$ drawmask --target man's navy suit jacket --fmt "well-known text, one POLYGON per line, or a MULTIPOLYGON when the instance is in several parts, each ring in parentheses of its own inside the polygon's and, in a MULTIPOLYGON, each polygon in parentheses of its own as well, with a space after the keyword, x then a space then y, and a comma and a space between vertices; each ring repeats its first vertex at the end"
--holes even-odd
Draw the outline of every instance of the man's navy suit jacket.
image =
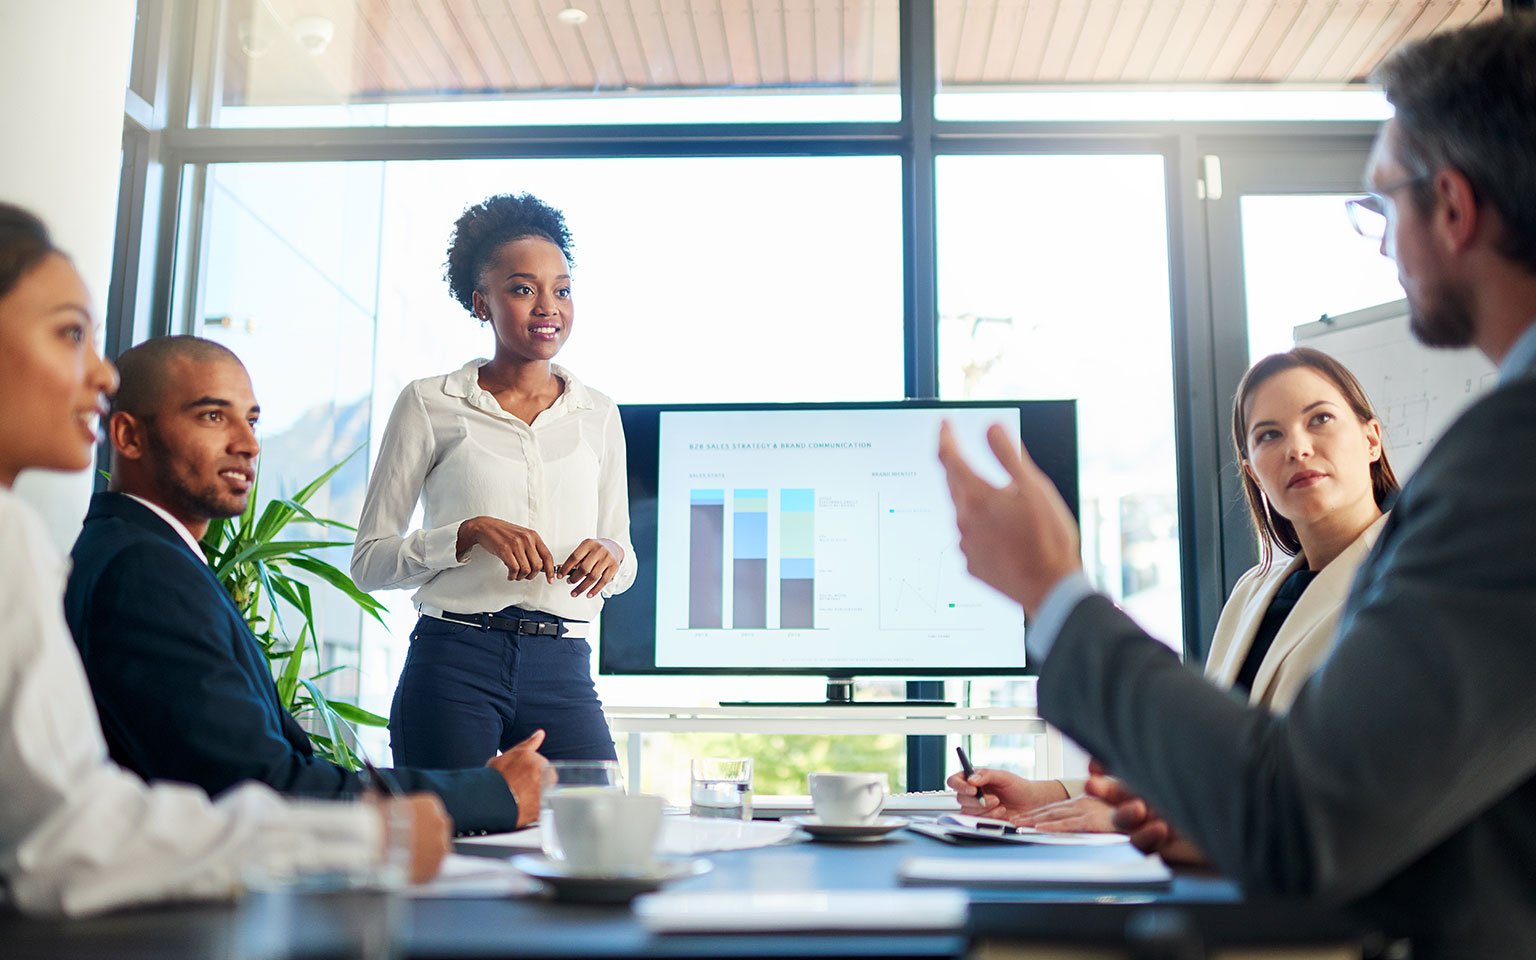
MULTIPOLYGON (((121 493, 101 493, 94 496, 82 531, 72 550, 73 567, 65 597, 66 616, 83 660, 113 760, 146 778, 192 783, 215 795, 244 780, 260 781, 287 795, 312 798, 357 796, 363 785, 358 775, 315 756, 306 733, 282 706, 262 648, 213 572, 171 526, 144 505, 121 493)), ((502 832, 516 827, 517 805, 501 774, 493 770, 430 771, 396 768, 391 774, 402 790, 437 793, 460 832, 502 832)))

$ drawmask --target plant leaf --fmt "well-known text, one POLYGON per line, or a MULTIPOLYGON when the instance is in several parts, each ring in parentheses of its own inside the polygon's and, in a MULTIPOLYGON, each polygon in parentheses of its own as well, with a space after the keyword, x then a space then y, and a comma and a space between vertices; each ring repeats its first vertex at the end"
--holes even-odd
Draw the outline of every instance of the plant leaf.
POLYGON ((308 550, 335 547, 352 546, 352 541, 308 540, 292 540, 249 544, 224 562, 216 572, 221 578, 234 566, 241 563, 261 561, 275 558, 292 559, 289 555, 308 550))
POLYGON ((353 704, 339 701, 329 701, 329 707, 341 718, 353 724, 375 727, 388 727, 388 719, 353 704))
POLYGON ((388 611, 386 607, 370 595, 362 591, 348 575, 332 565, 316 558, 301 555, 288 559, 293 566, 307 571, 319 577, 352 599, 365 612, 382 625, 386 625, 380 613, 388 611))
POLYGON ((300 642, 295 645, 286 663, 282 674, 277 681, 277 685, 280 701, 290 713, 295 713, 295 694, 299 683, 303 682, 300 677, 304 652, 303 635, 307 627, 301 629, 300 642))

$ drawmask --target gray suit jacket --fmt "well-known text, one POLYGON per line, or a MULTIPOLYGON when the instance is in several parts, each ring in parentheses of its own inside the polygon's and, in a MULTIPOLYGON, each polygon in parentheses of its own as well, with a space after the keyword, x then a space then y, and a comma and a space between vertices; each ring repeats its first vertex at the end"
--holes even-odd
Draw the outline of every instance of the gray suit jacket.
POLYGON ((1043 715, 1117 772, 1201 846, 1219 867, 1255 894, 1304 897, 1351 905, 1395 934, 1413 937, 1417 957, 1536 957, 1536 369, 1529 369, 1475 404, 1446 432, 1407 485, 1352 588, 1333 651, 1284 716, 1242 705, 1189 671, 1105 598, 1092 596, 1072 613, 1041 671, 1039 702, 1043 715))

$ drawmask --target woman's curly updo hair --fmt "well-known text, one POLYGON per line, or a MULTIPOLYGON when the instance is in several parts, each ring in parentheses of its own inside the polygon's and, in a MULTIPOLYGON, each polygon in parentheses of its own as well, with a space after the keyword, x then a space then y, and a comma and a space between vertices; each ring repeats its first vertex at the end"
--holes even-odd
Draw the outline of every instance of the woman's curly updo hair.
POLYGON ((574 265, 571 237, 562 213, 531 194, 496 194, 466 209, 456 222, 449 243, 444 275, 453 298, 473 314, 473 294, 478 287, 481 275, 504 244, 527 237, 543 238, 559 247, 568 264, 574 265))

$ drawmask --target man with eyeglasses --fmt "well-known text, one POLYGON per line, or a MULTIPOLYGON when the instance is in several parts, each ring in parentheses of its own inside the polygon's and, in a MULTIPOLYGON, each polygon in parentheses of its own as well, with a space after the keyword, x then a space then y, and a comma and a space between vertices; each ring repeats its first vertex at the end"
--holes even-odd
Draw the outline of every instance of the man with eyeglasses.
POLYGON ((1095 778, 1089 790, 1117 804, 1117 822, 1143 850, 1159 850, 1183 834, 1251 893, 1346 904, 1413 944, 1413 957, 1536 957, 1536 58, 1536 15, 1507 17, 1415 43, 1392 54, 1376 75, 1397 112, 1379 133, 1367 171, 1368 196, 1350 205, 1357 226, 1398 263, 1416 337, 1430 346, 1475 346, 1499 366, 1499 384, 1447 430, 1407 485, 1347 601, 1334 652, 1284 717, 1248 708, 1209 686, 1088 585, 1080 569, 1076 528, 1047 479, 998 432, 991 441, 1013 480, 997 490, 969 470, 947 432, 940 440, 970 570, 1022 603, 1032 619, 1027 642, 1040 671, 1041 714, 1100 758, 1122 781, 1095 778))

